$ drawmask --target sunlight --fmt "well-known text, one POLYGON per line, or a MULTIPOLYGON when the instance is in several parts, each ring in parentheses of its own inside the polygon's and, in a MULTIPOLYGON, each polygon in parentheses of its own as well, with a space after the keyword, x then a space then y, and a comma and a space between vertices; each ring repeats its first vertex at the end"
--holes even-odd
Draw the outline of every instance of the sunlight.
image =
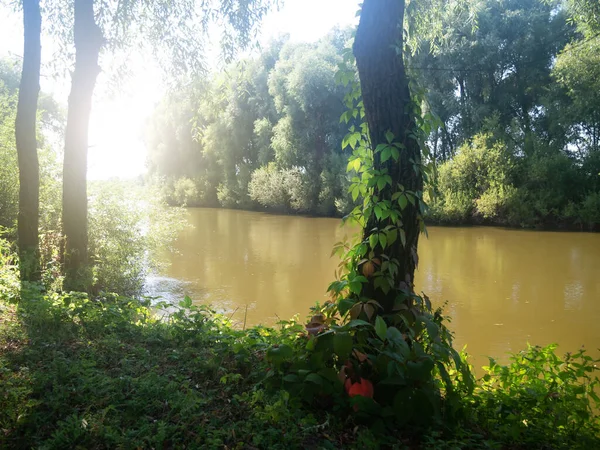
MULTIPOLYGON (((156 70, 146 70, 140 65, 138 75, 128 82, 128 93, 120 93, 114 98, 99 99, 95 101, 90 120, 90 126, 88 162, 88 179, 93 180, 115 178, 133 178, 146 173, 146 164, 147 150, 143 141, 143 128, 146 120, 151 114, 164 92, 159 87, 159 76, 156 70)), ((107 80, 98 80, 103 83, 107 80)))
POLYGON ((106 179, 114 177, 127 178, 132 178, 141 174, 145 173, 146 148, 141 138, 141 134, 144 120, 148 112, 132 101, 122 100, 102 103, 92 112, 90 123, 90 143, 88 165, 88 176, 89 180, 98 179, 106 179))

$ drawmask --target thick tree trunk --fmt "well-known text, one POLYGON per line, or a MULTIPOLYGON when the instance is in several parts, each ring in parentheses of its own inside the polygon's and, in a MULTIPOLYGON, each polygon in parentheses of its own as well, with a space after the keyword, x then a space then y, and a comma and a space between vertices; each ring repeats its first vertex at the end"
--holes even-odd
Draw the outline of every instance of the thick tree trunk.
POLYGON ((88 259, 87 250, 88 243, 87 226, 87 168, 88 132, 94 87, 100 70, 98 63, 99 53, 103 43, 102 33, 94 19, 93 0, 75 0, 75 11, 74 36, 76 52, 75 68, 72 77, 71 91, 69 95, 63 170, 63 230, 66 239, 64 259, 65 267, 65 289, 84 288, 78 280, 81 275, 81 269, 85 267, 88 259))
POLYGON ((15 130, 20 182, 19 189, 18 240, 21 264, 21 276, 23 280, 33 281, 39 277, 39 248, 38 234, 39 212, 39 167, 37 151, 36 123, 37 105, 40 87, 41 41, 41 17, 39 0, 23 0, 24 50, 22 74, 20 83, 15 130))
MULTIPOLYGON (((397 54, 397 49, 403 49, 403 38, 404 0, 364 0, 361 16, 354 44, 354 52, 360 79, 362 95, 372 148, 387 143, 386 132, 391 131, 394 136, 394 141, 403 145, 398 163, 392 157, 383 164, 379 157, 379 153, 375 153, 374 170, 380 170, 386 168, 393 181, 393 187, 388 186, 379 195, 385 199, 390 199, 400 183, 407 190, 415 192, 422 191, 423 182, 421 172, 414 167, 421 162, 420 145, 410 134, 416 130, 408 82, 402 56, 397 54)), ((414 272, 417 264, 417 248, 420 231, 417 208, 409 203, 402 213, 403 228, 406 234, 406 243, 404 247, 399 239, 384 251, 391 258, 396 258, 399 266, 398 284, 395 288, 413 289, 414 272)), ((371 287, 371 292, 388 312, 393 303, 393 292, 386 296, 371 287)), ((379 221, 373 215, 365 229, 365 237, 373 227, 383 228, 388 224, 387 219, 379 221)))

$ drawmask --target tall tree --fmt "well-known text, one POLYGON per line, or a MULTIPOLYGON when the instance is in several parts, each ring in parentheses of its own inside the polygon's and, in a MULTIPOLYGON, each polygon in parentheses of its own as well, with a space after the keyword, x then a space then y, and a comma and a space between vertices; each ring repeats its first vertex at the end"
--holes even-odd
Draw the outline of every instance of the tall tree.
POLYGON ((63 188, 63 229, 66 241, 64 257, 66 290, 86 288, 87 280, 78 278, 88 262, 87 235, 87 194, 86 183, 88 132, 93 93, 100 68, 98 62, 100 53, 105 43, 109 49, 123 48, 135 44, 144 47, 147 41, 156 48, 160 46, 166 47, 174 55, 170 67, 178 67, 180 71, 191 68, 201 69, 201 46, 197 41, 199 32, 206 32, 210 21, 219 21, 224 29, 222 42, 225 52, 232 53, 237 43, 241 48, 248 42, 255 29, 255 25, 276 1, 268 0, 237 0, 233 1, 217 0, 198 1, 181 0, 148 2, 139 0, 128 2, 107 2, 103 0, 75 0, 74 7, 75 68, 72 78, 65 141, 63 188))
POLYGON ((37 151, 36 123, 37 105, 40 88, 41 43, 41 16, 39 0, 23 0, 24 47, 23 64, 19 93, 15 129, 16 142, 19 170, 19 203, 18 226, 18 239, 21 263, 21 275, 23 280, 34 280, 38 275, 38 244, 39 202, 39 167, 37 151))
MULTIPOLYGON (((423 177, 419 167, 422 152, 416 137, 416 126, 413 106, 401 51, 403 47, 403 28, 405 8, 405 0, 365 0, 363 6, 354 44, 354 53, 358 70, 371 146, 375 150, 373 160, 373 171, 391 176, 391 182, 377 188, 378 201, 395 201, 392 197, 400 185, 407 191, 415 193, 422 191, 423 177), (386 158, 377 150, 380 145, 388 145, 391 141, 400 148, 399 158, 386 158)), ((417 248, 420 231, 420 216, 418 208, 414 203, 404 205, 401 221, 405 239, 397 239, 387 247, 374 249, 377 253, 384 252, 388 258, 397 260, 398 273, 395 286, 386 294, 373 286, 369 286, 372 296, 389 312, 393 307, 397 288, 412 289, 417 259, 417 248)), ((382 230, 388 225, 395 225, 392 219, 370 214, 364 230, 366 239, 373 233, 373 229, 382 230)))
POLYGON ((65 268, 65 288, 71 289, 76 287, 80 268, 86 264, 88 259, 87 250, 88 241, 87 230, 87 183, 86 179, 87 167, 88 134, 93 92, 100 69, 98 62, 100 50, 103 44, 103 35, 94 18, 94 0, 75 0, 74 9, 74 35, 76 54, 70 95, 69 95, 63 171, 63 229, 66 239, 64 260, 65 268))

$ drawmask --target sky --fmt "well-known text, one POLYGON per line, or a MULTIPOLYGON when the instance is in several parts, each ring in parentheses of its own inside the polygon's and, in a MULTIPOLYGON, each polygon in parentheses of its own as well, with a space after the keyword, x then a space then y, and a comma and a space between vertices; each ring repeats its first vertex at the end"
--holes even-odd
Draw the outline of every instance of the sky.
MULTIPOLYGON (((117 92, 108 90, 110 74, 103 73, 99 76, 90 121, 90 146, 88 154, 88 179, 105 179, 113 177, 134 177, 145 172, 146 150, 142 138, 142 129, 145 121, 165 91, 155 63, 142 58, 137 58, 130 63, 131 76, 117 92)), ((267 15, 261 24, 259 42, 263 43, 280 34, 289 33, 292 41, 316 41, 335 26, 347 26, 357 23, 356 12, 362 0, 285 0, 282 8, 267 15)), ((0 59, 6 56, 21 57, 23 49, 21 14, 0 12, 0 59)), ((52 75, 48 66, 51 51, 45 51, 42 47, 41 87, 45 92, 52 93, 58 102, 66 106, 69 86, 69 79, 58 79, 52 75)), ((210 65, 216 65, 216 45, 207 49, 211 59, 210 65)))

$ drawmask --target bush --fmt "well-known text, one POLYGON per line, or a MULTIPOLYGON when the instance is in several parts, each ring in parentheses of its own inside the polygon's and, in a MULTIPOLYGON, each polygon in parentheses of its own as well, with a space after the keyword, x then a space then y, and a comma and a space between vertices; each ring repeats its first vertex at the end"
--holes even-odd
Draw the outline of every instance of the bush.
POLYGON ((594 229, 600 225, 600 192, 594 192, 587 195, 584 199, 581 206, 580 213, 581 219, 584 224, 590 229, 594 229))
POLYGON ((11 95, 5 87, 3 81, 0 79, 0 227, 14 227, 16 223, 18 211, 18 199, 19 179, 17 165, 17 156, 15 139, 14 124, 16 116, 16 95, 11 95))
POLYGON ((310 188, 307 178, 302 170, 298 168, 286 169, 277 169, 273 163, 258 169, 253 172, 248 188, 250 198, 264 207, 278 211, 295 212, 307 212, 309 209, 309 200, 310 196, 308 192, 310 188))
POLYGON ((512 356, 510 364, 504 367, 491 358, 489 366, 485 367, 486 373, 473 397, 473 420, 495 438, 509 447, 538 448, 597 448, 600 441, 600 416, 596 415, 600 408, 600 400, 597 395, 600 382, 597 375, 599 360, 595 360, 582 350, 574 354, 567 354, 563 360, 554 354, 558 345, 551 345, 544 348, 531 346, 526 350, 512 356))
POLYGON ((89 218, 89 250, 92 263, 94 292, 105 291, 134 296, 141 293, 146 275, 158 262, 158 251, 168 246, 184 223, 178 208, 167 208, 160 200, 158 193, 152 188, 138 185, 134 182, 109 181, 93 183, 90 187, 89 218))
POLYGON ((432 205, 434 217, 439 216, 450 222, 464 222, 474 218, 478 220, 495 220, 500 218, 503 214, 507 204, 515 194, 515 189, 510 182, 514 165, 506 151, 504 144, 500 141, 493 141, 491 135, 481 134, 473 137, 472 142, 461 147, 454 158, 442 164, 438 170, 438 185, 439 199, 432 205))
POLYGON ((173 192, 171 196, 172 202, 173 204, 181 206, 185 206, 192 205, 198 202, 199 193, 196 185, 192 179, 185 177, 181 177, 174 182, 173 187, 173 192))
MULTIPOLYGON (((9 242, 0 237, 0 300, 13 303, 18 299, 20 285, 19 276, 18 259, 9 242)), ((0 227, 0 233, 2 230, 0 227)))

